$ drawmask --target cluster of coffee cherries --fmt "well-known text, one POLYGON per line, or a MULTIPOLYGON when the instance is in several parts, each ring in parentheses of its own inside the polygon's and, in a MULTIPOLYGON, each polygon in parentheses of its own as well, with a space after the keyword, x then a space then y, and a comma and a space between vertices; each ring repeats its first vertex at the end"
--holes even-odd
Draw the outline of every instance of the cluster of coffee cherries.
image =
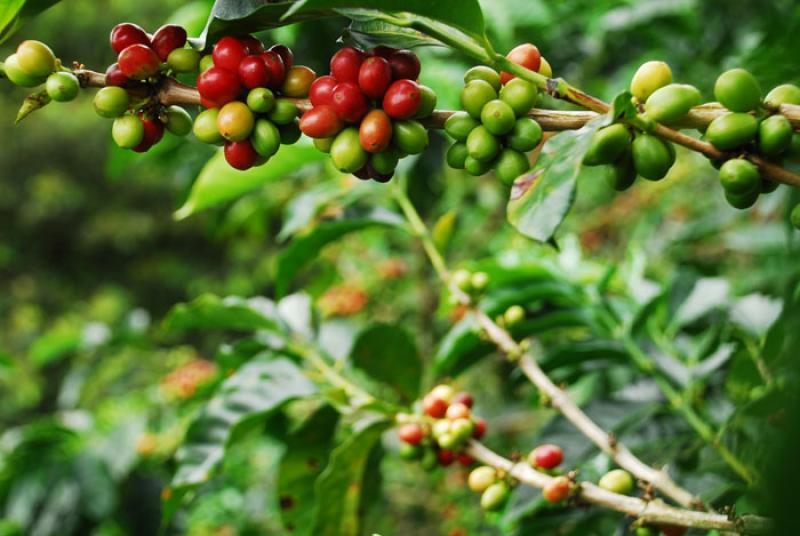
MULTIPOLYGON (((476 66, 466 72, 464 78, 465 85, 460 95, 461 105, 464 110, 453 114, 445 121, 445 130, 455 141, 447 151, 447 162, 452 168, 463 169, 475 176, 482 175, 493 169, 498 178, 505 184, 510 184, 520 175, 529 170, 530 164, 526 153, 536 148, 543 138, 543 133, 539 124, 526 114, 539 102, 541 95, 534 84, 505 72, 500 73, 486 66, 476 66)), ((548 76, 553 75, 549 65, 541 56, 537 47, 531 44, 521 44, 508 54, 508 59, 538 73, 548 76)))
POLYGON ((15 53, 6 58, 4 65, 5 74, 11 82, 21 87, 32 88, 45 84, 45 90, 49 98, 57 102, 65 102, 73 100, 77 95, 80 89, 79 80, 73 73, 63 68, 51 49, 45 44, 39 41, 31 40, 24 40, 18 47, 15 53))
POLYGON ((401 425, 398 430, 398 436, 401 441, 400 456, 405 459, 419 460, 424 469, 430 470, 440 465, 447 466, 457 461, 464 466, 474 465, 474 459, 460 450, 470 438, 481 439, 486 432, 487 424, 485 420, 472 414, 473 398, 469 393, 455 391, 451 385, 441 384, 433 388, 422 400, 421 414, 412 415, 398 414, 398 421, 401 425))
POLYGON ((195 118, 194 133, 199 140, 207 143, 224 146, 224 157, 234 169, 245 170, 264 163, 277 152, 281 144, 294 144, 299 138, 298 109, 294 99, 305 98, 316 75, 311 68, 293 64, 293 53, 287 46, 276 44, 266 51, 262 42, 252 36, 237 37, 225 36, 215 44, 211 55, 201 59, 202 71, 198 78, 197 87, 204 110, 195 118))
POLYGON ((344 173, 351 173, 363 180, 373 179, 379 182, 387 182, 393 176, 398 160, 407 155, 421 153, 428 145, 428 132, 418 120, 429 116, 434 110, 437 98, 432 89, 417 82, 421 67, 418 57, 410 50, 379 46, 367 51, 352 47, 341 48, 330 60, 330 74, 319 77, 311 85, 309 96, 312 108, 304 113, 300 122, 301 132, 314 139, 315 147, 329 154, 335 167, 344 173))

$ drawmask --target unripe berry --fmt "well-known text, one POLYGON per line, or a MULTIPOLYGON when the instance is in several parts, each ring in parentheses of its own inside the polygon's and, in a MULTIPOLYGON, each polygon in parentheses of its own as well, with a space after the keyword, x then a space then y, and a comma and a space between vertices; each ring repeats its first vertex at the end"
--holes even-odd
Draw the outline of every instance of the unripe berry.
POLYGON ((366 99, 356 83, 352 82, 340 82, 334 89, 332 99, 333 106, 338 116, 343 120, 350 123, 358 123, 368 111, 368 104, 366 99))
POLYGON ((260 54, 265 51, 264 44, 257 38, 251 35, 245 35, 237 38, 242 44, 245 48, 246 53, 249 55, 256 55, 260 54))
POLYGON ((352 173, 363 167, 367 162, 369 158, 369 154, 361 146, 357 129, 352 126, 341 131, 336 137, 332 145, 330 153, 333 164, 340 171, 344 173, 352 173))
POLYGON ((508 104, 501 100, 496 99, 489 102, 482 108, 481 115, 481 122, 491 134, 500 136, 505 135, 513 129, 516 120, 514 111, 508 104))
POLYGON ((298 110, 296 105, 292 100, 283 98, 276 99, 272 108, 267 117, 269 120, 278 125, 287 125, 293 122, 296 118, 298 114, 298 110))
POLYGON ((505 84, 500 91, 500 100, 507 104, 513 111, 517 117, 523 117, 536 103, 539 96, 538 90, 534 84, 522 79, 514 79, 505 84))
POLYGON ((420 425, 415 423, 409 423, 400 427, 398 431, 398 435, 401 441, 414 445, 418 445, 422 440, 424 436, 424 431, 420 425))
POLYGON ((662 179, 667 173, 674 162, 674 155, 667 143, 657 137, 650 134, 643 133, 636 136, 633 142, 632 149, 633 160, 637 173, 646 179, 656 181, 662 179))
POLYGON ((385 175, 393 174, 400 158, 400 154, 398 150, 389 147, 383 152, 372 154, 370 158, 370 164, 377 173, 385 175))
POLYGON ((472 80, 463 87, 460 96, 461 107, 468 112, 470 116, 476 119, 480 119, 481 110, 485 104, 497 98, 497 93, 490 84, 482 80, 472 80))
POLYGON ((151 41, 151 47, 162 61, 166 61, 171 52, 177 49, 184 47, 187 41, 187 32, 183 27, 173 24, 167 24, 159 28, 154 34, 151 41))
POLYGON ((300 138, 302 134, 299 128, 299 119, 295 119, 291 122, 284 125, 278 125, 278 128, 280 135, 281 144, 286 145, 290 145, 296 143, 300 138))
POLYGON ((782 115, 778 114, 765 119, 759 124, 758 143, 758 148, 761 153, 766 156, 777 156, 789 149, 792 140, 793 132, 792 126, 788 119, 782 115))
POLYGON ((475 159, 482 161, 487 162, 494 158, 500 152, 501 145, 497 137, 491 134, 485 126, 482 125, 472 130, 469 135, 466 142, 469 156, 475 159))
POLYGON ((332 106, 328 105, 314 106, 312 109, 304 113, 300 120, 300 129, 303 133, 312 138, 326 138, 334 136, 340 132, 344 126, 332 106))
POLYGON ((317 78, 312 84, 309 90, 309 99, 314 106, 332 104, 333 92, 338 83, 335 78, 329 75, 325 75, 317 78))
POLYGON ((431 394, 427 394, 423 399, 423 411, 431 417, 439 419, 445 416, 448 407, 448 403, 442 399, 431 394))
POLYGON ((530 163, 527 157, 522 153, 510 148, 503 148, 494 163, 494 169, 497 177, 504 185, 512 185, 519 176, 530 170, 530 163))
POLYGON ((493 161, 489 160, 485 161, 476 159, 471 156, 467 156, 464 163, 464 169, 470 174, 474 176, 480 176, 485 174, 492 170, 493 161))
POLYGON ((723 72, 717 79, 714 88, 714 94, 716 99, 725 107, 734 112, 748 112, 754 110, 759 106, 761 99, 761 88, 754 76, 744 69, 738 68, 723 72))
POLYGON ((135 80, 145 80, 159 72, 161 63, 160 59, 152 49, 142 44, 136 44, 128 47, 121 52, 118 57, 118 64, 121 71, 129 78, 135 80))
POLYGON ((383 108, 388 115, 394 119, 407 119, 413 117, 418 111, 422 101, 422 97, 419 85, 415 81, 404 79, 393 82, 384 95, 382 104, 383 108))
POLYGON ((748 143, 754 139, 757 133, 759 124, 757 119, 752 115, 745 113, 730 113, 716 118, 708 125, 705 135, 706 139, 717 148, 723 151, 732 150, 748 143))
POLYGON ((701 94, 695 87, 685 84, 670 84, 655 91, 647 100, 645 104, 645 111, 648 117, 658 122, 673 122, 686 116, 691 109, 701 103, 701 94))
POLYGON ((503 316, 504 323, 508 326, 512 326, 517 324, 524 320, 526 314, 525 310, 522 306, 518 305, 511 305, 505 312, 503 316))
POLYGON ((150 118, 140 115, 144 129, 144 135, 142 141, 136 146, 132 150, 136 152, 146 152, 163 138, 164 132, 164 125, 156 118, 150 118))
POLYGON ((421 97, 421 101, 417 113, 413 116, 416 118, 425 118, 430 116, 436 107, 437 101, 437 96, 433 89, 427 86, 418 83, 421 97))
POLYGON ((5 74, 11 82, 19 86, 28 88, 37 86, 41 84, 46 80, 42 77, 35 77, 31 76, 21 69, 19 65, 18 59, 16 54, 12 54, 5 60, 4 65, 5 74))
POLYGON ((269 83, 268 87, 272 89, 279 89, 284 82, 288 68, 284 63, 280 55, 273 51, 267 51, 259 55, 266 66, 269 73, 269 83))
POLYGON ((610 167, 607 176, 607 181, 612 188, 618 191, 623 191, 629 188, 635 181, 637 174, 632 155, 628 153, 610 167))
POLYGON ((316 148, 322 152, 329 153, 332 145, 335 138, 331 137, 329 138, 322 138, 314 139, 313 143, 316 148))
POLYGON ((385 151, 391 142, 393 130, 391 121, 387 113, 379 109, 373 109, 362 119, 359 130, 360 143, 365 150, 371 153, 379 153, 385 151))
POLYGON ((285 96, 297 98, 304 98, 308 96, 310 88, 316 77, 316 73, 307 66, 294 66, 287 71, 285 79, 282 86, 282 91, 285 96))
POLYGON ((403 49, 394 51, 389 57, 388 60, 391 70, 393 79, 397 80, 401 79, 416 80, 420 74, 421 66, 418 57, 410 50, 403 49))
POLYGON ((420 466, 427 471, 431 471, 435 469, 439 464, 438 457, 438 453, 431 449, 426 449, 424 453, 420 462, 420 466))
POLYGON ((561 464, 563 460, 563 451, 559 446, 551 444, 545 444, 537 447, 531 451, 528 457, 528 461, 531 466, 535 468, 552 469, 561 464))
POLYGON ((543 489, 543 496, 549 503, 558 503, 568 498, 572 489, 572 483, 566 476, 560 476, 552 479, 543 489))
MULTIPOLYGON (((514 63, 534 72, 538 72, 541 64, 541 56, 540 52, 536 46, 530 43, 526 43, 517 46, 508 53, 506 58, 514 63)), ((516 77, 509 72, 503 71, 501 74, 501 81, 504 85, 516 77)))
POLYGON ((402 120, 400 121, 395 121, 393 127, 393 144, 402 151, 408 154, 417 154, 421 153, 427 148, 429 141, 428 132, 422 124, 414 120, 402 120))
POLYGON ((497 472, 495 468, 488 466, 481 466, 470 472, 468 479, 468 486, 473 492, 482 493, 497 480, 497 472))
POLYGON ((617 494, 628 495, 634 490, 634 482, 631 474, 624 470, 620 469, 615 469, 605 474, 599 481, 598 485, 602 488, 617 494))
POLYGON ((376 56, 368 58, 362 62, 359 70, 358 81, 358 85, 362 92, 368 97, 375 100, 381 99, 386 92, 392 81, 392 72, 389 63, 386 59, 376 56))
POLYGON ((284 45, 280 44, 276 44, 269 48, 269 51, 274 53, 278 55, 281 59, 286 69, 291 69, 293 65, 294 56, 292 50, 288 47, 284 45))
POLYGON ((224 155, 229 165, 234 168, 240 170, 246 170, 252 167, 258 161, 259 156, 253 148, 249 140, 244 140, 236 141, 229 141, 225 143, 224 150, 224 155))
MULTIPOLYGON (((466 417, 452 419, 451 429, 451 433, 456 439, 458 444, 470 438, 474 430, 474 425, 470 419, 466 417)), ((448 410, 453 407, 452 404, 448 410)))
POLYGON ((466 159, 468 156, 468 151, 465 143, 460 142, 456 142, 451 145, 446 154, 446 161, 449 166, 455 169, 464 169, 466 159))
POLYGON ((357 84, 358 80, 360 67, 363 60, 363 53, 358 49, 351 47, 345 47, 336 52, 330 61, 330 65, 331 75, 339 82, 349 82, 357 84))
POLYGON ((146 32, 138 25, 131 23, 122 23, 115 26, 112 30, 110 36, 110 44, 112 49, 118 54, 128 47, 135 44, 141 44, 146 46, 150 46, 150 40, 146 32))
POLYGON ((31 40, 24 40, 18 47, 16 51, 17 62, 20 68, 27 74, 32 77, 38 78, 45 77, 55 71, 56 65, 56 59, 51 49, 45 44, 39 41, 31 40))
POLYGON ((125 115, 114 120, 112 128, 112 137, 114 141, 120 148, 127 149, 132 149, 141 143, 144 137, 144 126, 142 121, 137 115, 125 115))
POLYGON ((647 527, 640 527, 636 529, 635 536, 658 536, 658 531, 654 529, 647 527))
POLYGON ((66 72, 57 72, 50 75, 46 82, 46 89, 47 93, 53 101, 60 102, 67 102, 72 100, 79 94, 80 86, 78 79, 74 74, 66 72))
POLYGON ((724 189, 734 195, 743 195, 760 189, 761 179, 758 167, 752 163, 744 159, 731 159, 722 164, 719 174, 721 183, 724 189))
POLYGON ((281 142, 281 134, 277 127, 271 122, 266 119, 257 119, 250 138, 253 147, 260 156, 265 157, 271 157, 279 150, 281 142))
POLYGON ((433 437, 437 440, 443 436, 451 434, 451 422, 446 419, 441 419, 434 422, 431 429, 433 437))
POLYGON ((182 48, 176 48, 170 52, 167 58, 167 63, 170 69, 171 69, 177 73, 193 73, 198 71, 200 62, 200 53, 194 49, 182 48))
POLYGON ((500 481, 490 485, 482 494, 480 503, 483 509, 491 512, 500 510, 505 504, 507 502, 510 495, 510 488, 506 482, 500 481))
POLYGON ((524 152, 531 151, 537 147, 543 138, 543 132, 541 127, 536 121, 529 117, 522 117, 517 119, 511 132, 507 135, 506 140, 508 147, 517 151, 524 152))
POLYGON ((772 89, 767 95, 764 100, 765 105, 770 108, 776 108, 783 104, 787 104, 800 105, 800 87, 792 84, 783 84, 772 89))
POLYGON ((793 208, 790 217, 791 224, 797 229, 800 230, 800 203, 793 208))
POLYGON ((217 126, 219 131, 224 138, 229 141, 240 141, 248 138, 253 128, 255 120, 253 113, 246 104, 240 101, 234 101, 225 105, 221 108, 217 118, 217 126))
POLYGON ((182 106, 172 105, 166 108, 166 128, 172 133, 178 136, 186 136, 192 129, 193 124, 191 116, 182 106))
POLYGON ((619 123, 618 123, 599 129, 592 135, 592 139, 583 159, 583 164, 589 166, 595 166, 599 165, 610 164, 618 160, 624 153, 628 151, 631 145, 631 135, 627 127, 623 124, 619 123))
POLYGON ((490 280, 489 275, 485 272, 476 272, 472 274, 470 282, 473 289, 478 292, 485 290, 488 285, 490 280))
POLYGON ((213 55, 211 54, 206 54, 201 57, 199 65, 199 70, 201 73, 209 69, 214 66, 213 55))
POLYGON ((641 65, 633 76, 630 86, 630 91, 639 101, 643 103, 658 89, 672 83, 672 73, 668 64, 662 61, 650 61, 641 65))
POLYGON ((414 445, 407 443, 401 443, 398 452, 400 458, 407 460, 413 460, 420 459, 424 453, 424 449, 418 445, 414 445))
POLYGON ((451 402, 454 404, 459 403, 464 405, 468 408, 472 408, 474 403, 474 399, 473 399, 472 395, 466 392, 460 392, 454 395, 451 402))
POLYGON ((260 56, 246 56, 240 61, 237 72, 240 81, 242 85, 249 89, 264 87, 268 85, 269 81, 269 72, 266 65, 260 56))
POLYGON ((464 111, 460 111, 454 113, 447 118, 444 125, 445 132, 458 142, 466 142, 468 135, 472 130, 480 125, 480 122, 464 111))
POLYGON ((471 289, 471 274, 468 270, 460 269, 453 273, 452 278, 452 283, 458 288, 464 292, 469 292, 471 289))
POLYGON ((220 133, 217 124, 217 119, 219 112, 219 108, 211 108, 201 111, 194 120, 193 129, 193 133, 198 140, 205 143, 217 145, 223 143, 224 139, 220 133))
POLYGON ((252 89, 248 94, 246 101, 248 106, 255 112, 262 113, 268 113, 273 108, 275 101, 274 94, 269 89, 260 87, 252 89))
POLYGON ((239 65, 242 60, 248 55, 245 45, 240 41, 234 37, 230 36, 226 36, 219 40, 214 47, 212 54, 215 66, 219 68, 227 70, 233 73, 238 73, 239 65))
POLYGON ((443 449, 455 449, 460 443, 460 437, 453 433, 445 433, 437 436, 437 442, 439 446, 443 449))
POLYGON ((217 66, 209 68, 198 76, 197 87, 200 97, 212 106, 209 107, 220 107, 236 99, 241 91, 238 75, 234 72, 217 66))
POLYGON ((452 402, 449 406, 446 412, 446 417, 451 420, 462 419, 470 418, 469 417, 471 413, 469 407, 462 403, 458 402, 452 402))
POLYGON ((128 108, 129 104, 129 97, 126 91, 120 87, 110 86, 99 89, 93 100, 93 103, 96 113, 102 117, 109 118, 115 118, 123 115, 128 108))
POLYGON ((741 210, 749 208, 754 205, 758 198, 760 191, 758 189, 742 194, 735 194, 726 190, 724 194, 727 202, 733 207, 741 210))
POLYGON ((490 84, 494 90, 499 92, 501 89, 501 82, 499 73, 490 67, 481 65, 470 68, 464 75, 464 83, 466 84, 473 80, 483 80, 490 84))

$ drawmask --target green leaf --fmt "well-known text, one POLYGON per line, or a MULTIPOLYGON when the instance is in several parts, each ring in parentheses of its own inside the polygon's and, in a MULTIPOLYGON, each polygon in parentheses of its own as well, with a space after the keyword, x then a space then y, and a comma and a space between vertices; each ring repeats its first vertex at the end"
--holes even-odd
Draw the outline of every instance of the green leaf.
POLYGON ((178 466, 172 481, 172 489, 178 493, 207 481, 216 465, 222 460, 228 445, 234 437, 250 425, 263 422, 270 415, 290 400, 311 396, 316 392, 316 387, 291 360, 267 351, 250 361, 222 384, 217 395, 212 398, 189 428, 185 441, 175 455, 178 466))
POLYGON ((441 46, 440 42, 421 32, 413 29, 399 26, 371 17, 358 16, 358 11, 349 11, 345 13, 352 19, 351 25, 343 32, 342 38, 353 42, 363 48, 370 48, 380 45, 384 45, 399 48, 411 48, 419 46, 441 46))
POLYGON ((761 337, 765 336, 769 329, 780 316, 783 309, 783 301, 779 299, 769 297, 761 294, 755 293, 746 296, 736 301, 731 310, 731 320, 737 325, 754 336, 761 337))
POLYGON ((175 305, 164 320, 164 328, 169 332, 181 332, 195 329, 249 331, 264 329, 272 331, 281 331, 275 303, 266 298, 256 297, 247 299, 234 296, 222 298, 209 294, 205 294, 188 303, 175 305))
POLYGON ((403 225, 403 219, 396 214, 382 209, 375 209, 363 214, 345 214, 345 218, 320 223, 307 234, 296 238, 289 245, 278 257, 276 276, 276 286, 278 295, 285 294, 292 279, 300 270, 304 266, 317 256, 323 247, 333 241, 349 233, 377 226, 388 226, 399 227, 403 225))
POLYGON ((69 354, 79 349, 81 344, 83 328, 79 325, 69 321, 60 321, 37 339, 33 343, 29 350, 29 357, 32 363, 38 367, 42 367, 65 357, 69 354))
POLYGON ((589 146, 593 132, 608 122, 608 117, 602 116, 588 123, 578 131, 563 132, 551 138, 545 145, 539 158, 539 163, 534 170, 518 178, 513 185, 507 208, 507 216, 510 223, 521 233, 540 242, 545 242, 551 239, 558 227, 565 218, 575 199, 577 179, 582 169, 582 160, 589 146))
POLYGON ((0 5, 0 43, 4 42, 14 34, 25 22, 52 6, 56 4, 60 0, 4 0, 0 5))
POLYGON ((281 516, 284 527, 292 527, 292 533, 301 535, 310 533, 316 504, 314 488, 314 483, 327 465, 338 418, 337 412, 328 405, 313 414, 311 418, 297 431, 285 438, 285 451, 280 462, 277 487, 281 516))
POLYGON ((608 362, 618 362, 625 363, 629 361, 629 355, 620 344, 613 341, 595 340, 571 342, 561 345, 547 352, 539 361, 541 367, 547 371, 562 367, 577 365, 587 362, 599 361, 608 362))
POLYGON ((295 172, 324 159, 328 156, 306 142, 299 142, 293 145, 282 146, 278 153, 265 164, 245 171, 236 170, 228 165, 221 151, 214 155, 203 168, 194 183, 187 199, 181 208, 174 213, 175 219, 180 220, 206 209, 237 198, 268 183, 282 178, 291 173, 295 172))
POLYGON ((363 478, 370 452, 382 434, 391 424, 381 418, 360 423, 359 428, 343 442, 332 451, 328 466, 318 479, 315 486, 317 505, 312 532, 313 536, 355 536, 359 535, 360 516, 359 507, 362 500, 362 493, 364 485, 363 478))
POLYGON ((289 10, 285 16, 295 16, 300 14, 348 8, 374 9, 384 12, 404 12, 425 17, 454 28, 473 36, 483 36, 485 32, 483 16, 479 2, 475 0, 327 0, 299 0, 289 10))
POLYGON ((351 354, 351 360, 354 366, 364 371, 374 379, 393 387, 404 400, 410 402, 418 397, 422 370, 422 361, 414 340, 410 333, 400 327, 388 324, 377 323, 370 326, 360 332, 355 341, 351 354))

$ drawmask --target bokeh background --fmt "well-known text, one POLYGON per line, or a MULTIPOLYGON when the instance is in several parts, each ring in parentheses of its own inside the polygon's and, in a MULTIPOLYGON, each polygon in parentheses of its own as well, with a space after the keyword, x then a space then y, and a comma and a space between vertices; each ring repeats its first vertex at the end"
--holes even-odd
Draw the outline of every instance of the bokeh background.
MULTIPOLYGON (((145 155, 121 152, 110 141, 110 122, 95 116, 88 96, 40 110, 16 127, 12 123, 25 92, 0 82, 0 430, 0 534, 154 534, 159 521, 160 494, 174 467, 170 459, 193 412, 203 400, 203 379, 215 375, 214 355, 222 337, 210 334, 175 337, 161 330, 161 320, 172 305, 206 293, 247 296, 274 294, 274 259, 284 245, 277 238, 288 202, 328 181, 349 189, 353 184, 323 168, 288 177, 223 207, 177 222, 171 217, 214 148, 172 136, 145 155)), ((668 60, 678 81, 696 84, 708 98, 717 74, 728 67, 745 66, 768 88, 783 82, 800 82, 800 8, 795 1, 605 0, 484 0, 483 4, 494 47, 504 51, 525 40, 536 43, 561 77, 607 100, 623 89, 640 62, 652 59, 668 60)), ((615 194, 592 172, 581 178, 578 202, 559 235, 563 251, 575 256, 577 271, 644 262, 648 277, 674 290, 673 302, 684 301, 699 278, 726 280, 732 297, 757 294, 769 302, 790 304, 800 270, 796 233, 789 230, 786 211, 798 197, 783 186, 747 212, 727 207, 712 167, 700 157, 682 152, 668 179, 615 194)), ((372 318, 401 323, 415 334, 423 354, 433 354, 448 325, 423 256, 410 238, 369 230, 324 249, 320 260, 296 279, 293 288, 308 291, 328 316, 349 324, 372 318)), ((430 150, 416 165, 411 187, 415 202, 430 222, 449 212, 457 221, 448 254, 454 265, 509 252, 556 259, 560 253, 532 244, 505 223, 505 191, 489 177, 475 178, 442 167, 446 141, 436 133, 430 150)), ((47 41, 61 58, 101 70, 115 59, 106 41, 111 26, 131 20, 151 31, 167 21, 185 25, 193 36, 200 33, 213 2, 164 0, 65 0, 35 19, 0 48, 4 56, 24 37, 47 41)), ((195 535, 282 534, 272 487, 277 447, 268 437, 254 434, 235 444, 221 471, 176 518, 173 531, 195 535)), ((389 456, 382 464, 385 499, 370 509, 368 529, 383 534, 499 534, 507 531, 487 521, 463 486, 463 475, 427 474, 389 456)), ((487 360, 459 380, 476 393, 502 445, 524 444, 552 422, 547 412, 529 409, 530 389, 506 367, 487 360)), ((322 73, 347 21, 331 18, 259 34, 267 43, 282 42, 293 47, 296 59, 322 73)), ((441 108, 455 108, 467 59, 441 49, 422 49, 422 81, 438 90, 441 108)), ((620 519, 591 514, 581 522, 558 517, 549 525, 526 524, 542 534, 623 534, 620 519)), ((776 502, 739 492, 728 492, 742 507, 777 508, 776 502)), ((376 186, 365 196, 374 204, 390 204, 389 195, 376 186)), ((563 429, 568 451, 580 452, 582 440, 563 429)), ((685 463, 702 473, 704 461, 685 463)), ((798 320, 784 309, 783 322, 798 320)))

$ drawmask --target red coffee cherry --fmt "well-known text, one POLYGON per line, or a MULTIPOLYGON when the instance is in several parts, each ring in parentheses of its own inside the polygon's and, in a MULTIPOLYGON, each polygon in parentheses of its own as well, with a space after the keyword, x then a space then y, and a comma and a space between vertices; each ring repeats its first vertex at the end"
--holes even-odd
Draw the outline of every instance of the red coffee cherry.
POLYGON ((396 80, 403 79, 416 80, 420 73, 421 68, 419 58, 410 50, 401 49, 392 53, 388 59, 392 72, 393 78, 396 80))
POLYGON ((461 403, 468 407, 468 408, 472 408, 474 402, 473 398, 469 393, 465 392, 459 392, 452 398, 452 403, 461 403))
POLYGON ((535 468, 552 469, 561 464, 563 460, 563 451, 559 446, 551 444, 545 444, 539 446, 532 450, 528 457, 529 464, 535 468))
POLYGON ((231 167, 240 170, 246 170, 252 167, 257 161, 259 156, 248 139, 232 142, 226 142, 224 146, 224 155, 226 160, 231 167))
POLYGON ((373 109, 362 119, 359 129, 359 137, 361 145, 365 150, 371 153, 380 153, 387 149, 390 143, 392 135, 392 124, 390 118, 383 110, 377 109, 373 109))
POLYGON ((122 23, 115 26, 112 30, 110 36, 110 44, 112 49, 118 54, 128 47, 135 44, 142 44, 146 46, 150 46, 150 40, 146 32, 138 25, 131 23, 122 23))
POLYGON ((164 132, 164 125, 156 118, 150 118, 140 115, 144 128, 144 134, 141 142, 136 146, 132 148, 133 151, 138 152, 146 152, 163 138, 164 132))
POLYGON ((330 60, 330 68, 332 76, 340 82, 348 82, 357 83, 361 64, 363 60, 363 53, 358 49, 351 47, 345 47, 337 52, 330 60))
POLYGON ((170 53, 177 48, 181 48, 186 44, 187 38, 187 32, 183 27, 173 24, 169 24, 160 27, 155 33, 151 41, 151 46, 162 61, 166 61, 170 53))
POLYGON ((571 481, 566 476, 560 476, 552 479, 543 489, 543 496, 549 503, 558 503, 566 499, 570 494, 572 487, 571 481))
POLYGON ((381 57, 387 60, 392 54, 399 49, 382 45, 380 45, 375 47, 369 51, 369 55, 381 57))
POLYGON ((233 72, 216 66, 210 68, 202 73, 198 78, 197 87, 201 97, 206 103, 213 104, 210 106, 203 104, 207 107, 219 107, 237 98, 241 90, 238 76, 233 72))
POLYGON ((475 459, 471 456, 467 454, 463 453, 459 453, 457 456, 457 461, 463 466, 467 467, 471 466, 475 463, 475 459))
POLYGON ((386 92, 383 99, 383 108, 389 116, 395 119, 407 119, 412 117, 416 114, 420 107, 422 99, 421 92, 418 84, 411 80, 404 79, 393 82, 386 92))
POLYGON ((130 85, 130 79, 120 70, 118 63, 112 63, 107 69, 105 73, 105 84, 108 86, 126 87, 130 85))
POLYGON ((234 73, 238 73, 239 64, 247 55, 247 50, 244 44, 239 40, 230 36, 226 36, 219 40, 214 47, 212 54, 215 66, 230 71, 234 73))
POLYGON ((333 91, 338 83, 335 78, 329 75, 323 75, 314 80, 309 90, 309 99, 314 106, 332 104, 333 91))
POLYGON ((456 459, 456 454, 453 450, 443 449, 438 451, 437 455, 437 459, 440 465, 444 466, 448 466, 452 464, 456 459))
POLYGON ((258 87, 266 87, 269 82, 269 72, 266 65, 260 56, 251 56, 244 57, 239 64, 238 71, 238 76, 241 84, 250 89, 258 87))
MULTIPOLYGON (((526 43, 517 46, 508 53, 506 58, 519 65, 537 73, 541 65, 541 56, 540 52, 536 46, 530 43, 526 43)), ((501 75, 501 83, 504 84, 516 77, 508 72, 502 70, 501 75)))
POLYGON ((446 412, 446 417, 451 420, 460 419, 469 419, 471 413, 469 407, 459 402, 453 402, 448 408, 446 412))
POLYGON ((241 43, 245 48, 246 53, 249 55, 256 55, 261 54, 265 50, 262 42, 257 38, 251 35, 247 35, 238 38, 241 43))
POLYGON ((284 45, 280 44, 276 44, 269 48, 269 51, 276 53, 282 60, 284 65, 286 69, 290 69, 294 65, 293 62, 294 58, 292 50, 288 47, 284 45))
POLYGON ((389 63, 386 59, 376 56, 365 59, 359 68, 358 83, 361 90, 367 97, 377 100, 382 98, 392 81, 392 72, 389 63))
POLYGON ((474 419, 474 425, 473 438, 477 439, 481 439, 485 434, 487 430, 487 423, 485 419, 479 417, 474 419))
POLYGON ((269 83, 268 87, 272 89, 279 89, 284 82, 287 69, 280 55, 273 51, 267 51, 260 54, 260 56, 265 64, 269 73, 269 83))
POLYGON ((351 123, 356 123, 360 121, 368 111, 368 104, 366 99, 355 82, 340 82, 334 89, 332 97, 332 104, 338 116, 345 121, 351 123))
POLYGON ((418 445, 422 440, 424 436, 424 431, 420 425, 413 423, 403 425, 399 428, 398 433, 400 440, 413 445, 418 445))
POLYGON ((118 57, 118 64, 121 71, 129 78, 135 80, 144 80, 154 75, 159 72, 161 63, 160 59, 152 49, 145 45, 141 44, 135 44, 128 47, 121 52, 118 57))
POLYGON ((425 413, 434 418, 441 418, 445 416, 448 405, 445 401, 440 398, 430 395, 426 395, 423 399, 422 405, 425 413))
POLYGON ((344 125, 334 109, 331 105, 314 106, 312 109, 304 113, 300 120, 299 127, 303 133, 312 138, 326 138, 334 136, 340 132, 344 125))

